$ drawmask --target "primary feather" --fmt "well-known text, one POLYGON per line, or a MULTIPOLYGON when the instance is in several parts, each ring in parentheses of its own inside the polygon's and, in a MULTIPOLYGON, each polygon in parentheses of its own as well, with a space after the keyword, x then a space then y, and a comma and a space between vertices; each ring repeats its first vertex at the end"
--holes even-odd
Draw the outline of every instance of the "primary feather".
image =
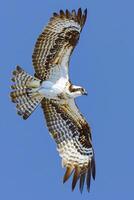
POLYGON ((24 119, 27 119, 30 115, 40 103, 42 107, 50 134, 57 144, 57 149, 62 159, 62 166, 67 168, 62 182, 66 182, 73 173, 72 188, 73 191, 79 179, 79 187, 81 192, 83 191, 83 187, 86 179, 87 190, 90 191, 90 185, 91 175, 95 180, 95 162, 93 146, 92 147, 91 129, 83 116, 80 112, 75 102, 76 97, 86 93, 82 87, 72 85, 69 79, 68 69, 70 57, 78 41, 87 16, 87 9, 83 13, 80 7, 77 12, 74 9, 72 12, 60 10, 60 13, 54 13, 48 24, 40 35, 36 42, 32 58, 35 71, 35 76, 33 77, 27 73, 21 68, 17 67, 13 74, 12 82, 13 80, 14 84, 12 87, 13 90, 10 95, 13 102, 16 103, 17 111, 24 119))
MULTIPOLYGON (((74 175, 72 184, 72 188, 73 190, 75 186, 78 179, 80 178, 80 189, 82 192, 84 181, 84 176, 87 175, 87 187, 89 191, 90 185, 90 181, 91 175, 95 174, 95 165, 91 164, 94 162, 94 155, 91 138, 91 131, 89 126, 82 115, 79 111, 75 104, 74 100, 65 101, 64 103, 60 103, 59 101, 49 100, 43 99, 41 104, 44 112, 48 128, 51 135, 53 137, 57 144, 57 149, 62 159, 63 166, 67 168, 64 178, 64 182, 69 178, 72 172, 73 171, 74 171, 74 175)), ((95 176, 92 177, 95 178, 95 176)))
POLYGON ((83 14, 81 9, 79 9, 77 14, 74 10, 71 14, 67 9, 65 12, 61 10, 60 13, 54 13, 53 16, 48 24, 37 40, 32 58, 33 58, 33 63, 35 71, 35 76, 42 80, 51 79, 56 81, 64 73, 67 79, 68 79, 68 65, 70 58, 70 56, 79 39, 80 33, 84 25, 86 18, 87 14, 87 10, 85 10, 83 14))

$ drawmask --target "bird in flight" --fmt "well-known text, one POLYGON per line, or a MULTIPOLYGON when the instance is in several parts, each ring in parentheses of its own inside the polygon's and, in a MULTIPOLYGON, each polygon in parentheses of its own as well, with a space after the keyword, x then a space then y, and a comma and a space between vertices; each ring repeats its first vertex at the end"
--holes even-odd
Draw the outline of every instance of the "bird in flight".
POLYGON ((69 78, 69 65, 70 57, 78 41, 87 17, 87 8, 83 11, 79 7, 78 11, 72 10, 71 12, 67 10, 65 12, 61 9, 59 13, 54 13, 48 24, 38 38, 33 52, 32 59, 35 72, 34 76, 30 75, 17 65, 16 69, 13 72, 12 81, 15 83, 11 86, 12 90, 10 94, 12 102, 16 103, 17 112, 23 119, 27 119, 40 103, 43 110, 47 126, 50 134, 57 144, 57 149, 62 160, 62 166, 66 168, 66 171, 63 180, 65 183, 73 173, 72 186, 72 191, 74 189, 78 180, 79 180, 79 188, 82 193, 84 184, 86 182, 88 192, 90 189, 90 181, 91 177, 95 180, 95 160, 90 127, 81 113, 75 102, 75 98, 82 95, 87 95, 86 91, 83 87, 77 86, 72 84, 69 78))

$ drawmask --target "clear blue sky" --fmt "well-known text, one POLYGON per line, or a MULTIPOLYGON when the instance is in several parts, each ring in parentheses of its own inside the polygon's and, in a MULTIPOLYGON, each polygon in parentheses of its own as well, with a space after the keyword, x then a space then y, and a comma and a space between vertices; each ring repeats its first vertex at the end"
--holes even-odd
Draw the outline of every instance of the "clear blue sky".
POLYGON ((0 119, 0 200, 27 200, 62 199, 66 200, 70 199, 99 200, 119 200, 134 199, 134 0, 84 0, 71 1, 59 0, 55 1, 51 0, 47 1, 43 0, 33 1, 6 0, 0 2, 0 64, 1 68, 0 73, 0 86, 1 90, 0 101, 0 108, 1 112, 0 119), (76 9, 80 7, 88 9, 88 18, 80 39, 79 43, 73 54, 71 61, 70 74, 73 83, 81 85, 85 87, 89 94, 87 97, 82 97, 77 100, 80 109, 92 127, 93 140, 96 156, 97 175, 95 183, 92 180, 91 191, 89 194, 85 189, 81 196, 77 188, 72 194, 71 189, 71 180, 63 186, 62 179, 65 170, 61 168, 61 161, 55 148, 55 144, 49 135, 44 123, 42 111, 40 108, 26 121, 22 120, 16 113, 14 105, 10 102, 9 95, 11 80, 10 82, 11 73, 17 64, 21 65, 25 70, 32 74, 33 72, 31 57, 36 38, 48 21, 53 11, 57 11, 61 9, 76 9))

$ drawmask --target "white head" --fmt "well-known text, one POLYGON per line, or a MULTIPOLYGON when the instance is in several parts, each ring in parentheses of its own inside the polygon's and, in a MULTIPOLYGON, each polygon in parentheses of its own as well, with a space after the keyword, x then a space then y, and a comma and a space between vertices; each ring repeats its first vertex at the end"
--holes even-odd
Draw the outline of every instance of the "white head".
POLYGON ((79 96, 86 95, 87 95, 87 91, 82 87, 73 85, 70 85, 69 88, 69 96, 70 94, 71 98, 75 98, 79 96))

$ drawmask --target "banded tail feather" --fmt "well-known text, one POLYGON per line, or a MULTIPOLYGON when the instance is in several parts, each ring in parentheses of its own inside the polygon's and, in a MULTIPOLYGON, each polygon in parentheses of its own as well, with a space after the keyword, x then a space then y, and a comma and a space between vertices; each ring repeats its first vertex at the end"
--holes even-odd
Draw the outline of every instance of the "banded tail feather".
POLYGON ((17 66, 16 70, 14 71, 12 80, 15 84, 11 86, 12 90, 10 95, 12 101, 16 104, 17 112, 26 120, 41 102, 42 107, 46 121, 47 126, 50 134, 57 144, 57 149, 62 160, 62 166, 66 168, 66 171, 63 180, 64 184, 72 175, 72 192, 78 183, 81 194, 85 183, 89 193, 90 189, 90 184, 92 177, 95 181, 96 170, 95 165, 95 158, 90 127, 75 102, 75 98, 86 93, 85 89, 81 87, 73 85, 71 83, 69 75, 69 61, 73 51, 79 40, 81 32, 85 23, 87 16, 87 8, 83 12, 80 7, 77 11, 73 10, 71 11, 67 10, 65 11, 61 10, 59 13, 54 13, 50 19, 48 24, 38 38, 33 52, 32 59, 35 72, 35 77, 31 76, 28 74, 21 68, 17 66))
POLYGON ((40 80, 30 75, 24 71, 21 67, 17 66, 16 68, 17 69, 13 71, 13 75, 12 80, 14 83, 11 87, 13 90, 12 92, 11 90, 10 96, 13 103, 16 103, 17 113, 23 117, 23 119, 27 119, 32 113, 40 103, 43 98, 36 90, 40 85, 40 80))

